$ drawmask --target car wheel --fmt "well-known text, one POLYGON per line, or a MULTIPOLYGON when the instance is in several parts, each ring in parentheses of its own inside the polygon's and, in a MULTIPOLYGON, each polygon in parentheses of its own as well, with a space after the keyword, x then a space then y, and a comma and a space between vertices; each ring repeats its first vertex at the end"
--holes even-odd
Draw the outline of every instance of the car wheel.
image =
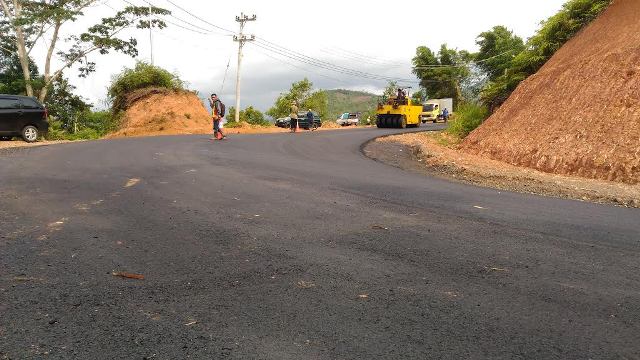
POLYGON ((22 137, 25 142, 31 143, 35 142, 38 138, 39 133, 37 128, 33 126, 30 125, 23 128, 22 133, 22 137))

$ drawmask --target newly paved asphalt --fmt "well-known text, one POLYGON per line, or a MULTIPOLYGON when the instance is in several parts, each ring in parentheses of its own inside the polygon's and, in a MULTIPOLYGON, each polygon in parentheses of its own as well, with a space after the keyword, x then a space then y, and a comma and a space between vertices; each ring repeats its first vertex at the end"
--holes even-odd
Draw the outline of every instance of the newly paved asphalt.
POLYGON ((359 150, 364 141, 396 130, 365 129, 314 133, 235 136, 225 142, 212 142, 208 136, 155 137, 77 143, 0 152, 0 359, 459 359, 640 359, 640 214, 638 210, 485 189, 414 174, 366 158, 359 150), (112 276, 113 271, 145 275, 143 281, 112 276))

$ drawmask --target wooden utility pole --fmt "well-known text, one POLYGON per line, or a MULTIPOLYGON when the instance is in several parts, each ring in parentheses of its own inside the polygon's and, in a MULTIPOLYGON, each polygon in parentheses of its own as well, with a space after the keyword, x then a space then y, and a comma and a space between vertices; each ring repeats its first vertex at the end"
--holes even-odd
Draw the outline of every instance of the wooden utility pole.
POLYGON ((149 12, 149 29, 150 49, 150 61, 151 65, 154 65, 153 43, 152 24, 153 19, 152 18, 152 7, 150 2, 149 4, 148 10, 149 12))
POLYGON ((242 50, 245 42, 255 40, 255 35, 248 36, 243 33, 245 24, 248 21, 256 21, 256 15, 253 15, 250 17, 242 13, 241 12, 241 16, 236 16, 236 21, 240 23, 240 29, 238 34, 232 38, 239 43, 238 50, 237 78, 236 81, 236 93, 235 116, 235 121, 239 122, 241 90, 241 72, 242 50))

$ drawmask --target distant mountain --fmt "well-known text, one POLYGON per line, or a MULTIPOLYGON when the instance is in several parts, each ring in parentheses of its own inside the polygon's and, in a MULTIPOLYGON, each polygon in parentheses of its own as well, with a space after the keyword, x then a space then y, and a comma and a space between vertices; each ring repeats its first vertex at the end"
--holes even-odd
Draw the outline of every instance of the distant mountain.
POLYGON ((335 90, 326 90, 328 101, 328 110, 329 118, 325 120, 334 120, 343 113, 348 112, 366 112, 375 110, 378 102, 378 95, 366 92, 340 89, 335 90))

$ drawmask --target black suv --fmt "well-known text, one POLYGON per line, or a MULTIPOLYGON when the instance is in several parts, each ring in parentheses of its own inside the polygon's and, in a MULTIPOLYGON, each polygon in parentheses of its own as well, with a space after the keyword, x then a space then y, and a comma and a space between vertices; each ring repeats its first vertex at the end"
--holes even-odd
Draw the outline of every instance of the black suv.
POLYGON ((40 135, 48 132, 49 125, 47 120, 48 114, 46 108, 34 98, 30 97, 13 95, 4 95, 0 94, 0 140, 7 140, 19 135, 27 142, 35 142, 40 135))

